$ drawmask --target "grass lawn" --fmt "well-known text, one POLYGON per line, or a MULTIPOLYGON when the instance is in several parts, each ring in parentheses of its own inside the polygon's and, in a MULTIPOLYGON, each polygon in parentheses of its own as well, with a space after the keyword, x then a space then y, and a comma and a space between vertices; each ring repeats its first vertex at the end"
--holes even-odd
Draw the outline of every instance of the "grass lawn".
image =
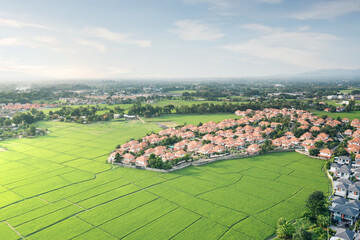
POLYGON ((348 119, 352 120, 356 118, 359 119, 360 117, 360 111, 345 112, 337 113, 333 113, 322 111, 312 111, 312 113, 318 116, 325 115, 336 119, 337 117, 344 118, 350 118, 348 119))
POLYGON ((105 163, 107 156, 117 145, 160 129, 154 122, 159 121, 174 122, 179 124, 218 121, 228 118, 236 118, 234 114, 206 114, 202 115, 165 115, 156 119, 146 119, 146 125, 139 121, 123 122, 114 121, 85 125, 56 122, 41 122, 40 125, 49 129, 50 134, 40 137, 8 140, 0 142, 0 147, 9 150, 0 153, 0 239, 20 239, 13 228, 27 239, 213 239, 264 239, 274 234, 277 219, 281 217, 292 220, 301 216, 307 196, 314 190, 320 190, 328 194, 329 183, 322 170, 323 161, 309 158, 296 153, 276 153, 241 159, 222 161, 198 167, 191 167, 168 174, 112 166, 105 163))
POLYGON ((211 121, 217 122, 221 121, 225 119, 228 119, 241 118, 233 114, 227 114, 219 113, 217 114, 173 114, 163 115, 157 118, 145 118, 143 119, 147 122, 174 122, 178 124, 197 124, 200 122, 205 123, 211 121))

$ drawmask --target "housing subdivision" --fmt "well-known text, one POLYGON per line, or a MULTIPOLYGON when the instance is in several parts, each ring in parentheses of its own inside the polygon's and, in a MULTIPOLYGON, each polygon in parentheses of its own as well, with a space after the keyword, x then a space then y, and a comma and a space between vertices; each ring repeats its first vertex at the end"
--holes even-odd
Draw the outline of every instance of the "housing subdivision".
POLYGON ((360 148, 360 122, 357 118, 353 120, 327 117, 322 118, 304 110, 288 109, 276 109, 269 108, 261 110, 237 110, 235 119, 226 119, 217 123, 211 121, 197 126, 190 124, 164 129, 157 133, 150 134, 140 139, 129 141, 117 147, 108 158, 108 162, 113 163, 117 162, 125 165, 131 165, 146 169, 151 168, 164 168, 164 164, 153 164, 160 159, 169 168, 187 161, 197 161, 202 159, 217 158, 228 155, 233 155, 235 159, 240 155, 254 155, 274 151, 283 151, 296 150, 301 153, 324 159, 331 159, 334 155, 345 154, 352 160, 359 156, 360 148))

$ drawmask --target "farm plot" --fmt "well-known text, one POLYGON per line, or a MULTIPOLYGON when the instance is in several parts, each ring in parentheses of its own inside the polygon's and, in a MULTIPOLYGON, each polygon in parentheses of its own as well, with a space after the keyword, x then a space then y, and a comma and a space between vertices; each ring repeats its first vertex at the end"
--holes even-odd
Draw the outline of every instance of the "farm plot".
MULTIPOLYGON (((49 128, 50 134, 39 138, 10 140, 1 142, 1 147, 8 149, 0 153, 0 231, 1 239, 18 239, 22 237, 29 239, 160 239, 264 239, 274 234, 277 220, 280 216, 290 220, 299 217, 304 210, 305 199, 314 190, 328 191, 329 184, 321 169, 323 165, 322 161, 308 158, 296 153, 277 153, 241 159, 222 161, 198 167, 191 167, 168 174, 111 166, 105 163, 107 155, 117 145, 143 136, 150 132, 161 130, 155 123, 125 122, 126 121, 84 125, 55 122, 41 122, 42 127, 49 128)), ((196 123, 194 122, 231 118, 225 114, 199 115, 167 116, 165 121, 196 123)))

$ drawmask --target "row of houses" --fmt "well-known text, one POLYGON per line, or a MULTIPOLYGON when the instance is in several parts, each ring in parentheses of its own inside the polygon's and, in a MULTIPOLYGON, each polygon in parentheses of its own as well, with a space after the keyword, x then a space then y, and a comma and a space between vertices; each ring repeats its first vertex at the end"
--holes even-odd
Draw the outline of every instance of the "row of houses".
MULTIPOLYGON (((267 139, 271 139, 273 146, 278 149, 303 148, 307 152, 315 148, 315 143, 318 141, 328 142, 333 140, 325 133, 315 134, 321 127, 326 125, 335 126, 350 123, 350 119, 344 119, 340 121, 329 118, 323 119, 313 115, 307 111, 283 108, 285 109, 273 109, 236 111, 235 114, 242 117, 239 119, 226 119, 217 123, 211 121, 198 126, 191 124, 180 127, 163 129, 157 134, 154 133, 144 137, 138 141, 132 140, 122 145, 111 154, 108 159, 109 162, 114 162, 116 154, 121 155, 124 163, 131 163, 141 166, 146 166, 148 157, 153 153, 164 161, 169 161, 183 156, 187 154, 194 156, 207 156, 217 154, 221 154, 228 151, 237 152, 243 152, 251 154, 258 154, 261 150, 261 144, 267 139), (300 128, 309 130, 298 138, 296 138, 293 132, 289 131, 279 138, 272 139, 269 136, 283 126, 281 122, 271 122, 267 120, 280 115, 285 116, 289 116, 293 123, 300 122, 300 128), (171 146, 159 146, 167 139, 176 136, 180 141, 171 146)), ((354 146, 360 147, 360 139, 356 137, 360 132, 360 121, 352 120, 351 124, 356 130, 347 131, 348 136, 355 136, 349 143, 352 152, 357 151, 354 146)), ((320 150, 319 157, 331 158, 333 154, 332 150, 326 148, 320 150)))
POLYGON ((51 108, 57 107, 57 105, 55 104, 47 104, 31 103, 27 103, 23 104, 19 103, 12 104, 14 103, 10 103, 6 105, 4 105, 3 104, 2 109, 5 110, 25 111, 26 110, 34 109, 51 108))

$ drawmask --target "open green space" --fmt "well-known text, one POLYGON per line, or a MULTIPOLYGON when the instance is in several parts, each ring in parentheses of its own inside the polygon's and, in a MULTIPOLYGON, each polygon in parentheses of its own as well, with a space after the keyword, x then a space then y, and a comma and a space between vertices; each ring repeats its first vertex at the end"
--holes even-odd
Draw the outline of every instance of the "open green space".
POLYGON ((352 120, 356 118, 359 119, 360 117, 360 111, 342 112, 338 113, 334 113, 322 111, 312 111, 313 114, 319 116, 325 115, 331 117, 335 119, 339 117, 342 118, 350 118, 348 119, 352 120))
POLYGON ((221 121, 225 119, 228 119, 241 118, 233 114, 228 114, 218 113, 216 114, 173 114, 163 115, 159 117, 155 118, 145 118, 143 119, 147 122, 174 122, 178 124, 195 124, 195 125, 201 122, 204 123, 211 121, 217 122, 221 121))
POLYGON ((171 173, 163 173, 112 166, 105 163, 108 155, 117 145, 124 143, 132 138, 137 139, 152 131, 161 130, 153 121, 169 121, 179 123, 194 123, 211 121, 219 121, 226 118, 236 118, 234 114, 208 114, 206 115, 167 115, 144 124, 139 121, 105 122, 86 125, 56 122, 40 122, 41 127, 46 127, 51 132, 47 135, 35 138, 15 139, 0 142, 0 147, 8 150, 0 153, 0 235, 3 239, 135 239, 264 239, 274 234, 277 220, 280 216, 290 220, 300 217, 305 208, 305 200, 311 191, 320 190, 329 195, 329 183, 322 169, 324 162, 295 153, 275 153, 240 159, 221 161, 198 167, 191 167, 171 173))
MULTIPOLYGON (((221 104, 224 102, 222 101, 215 101, 195 100, 190 100, 170 99, 166 99, 162 100, 156 100, 150 105, 163 107, 167 105, 180 106, 186 105, 189 106, 195 104, 210 103, 217 104, 221 104)), ((88 104, 90 105, 78 105, 70 106, 76 108, 82 106, 97 106, 106 107, 110 109, 114 109, 115 107, 119 107, 123 109, 125 109, 125 113, 127 113, 130 108, 131 108, 133 104, 118 104, 114 105, 102 104, 94 105, 88 104)), ((61 108, 54 108, 50 109, 43 109, 42 111, 47 115, 49 111, 53 111, 53 112, 60 109, 61 108)), ((99 114, 107 112, 107 110, 101 110, 103 111, 98 111, 97 114, 99 114)), ((142 103, 145 104, 147 103, 142 103)))

